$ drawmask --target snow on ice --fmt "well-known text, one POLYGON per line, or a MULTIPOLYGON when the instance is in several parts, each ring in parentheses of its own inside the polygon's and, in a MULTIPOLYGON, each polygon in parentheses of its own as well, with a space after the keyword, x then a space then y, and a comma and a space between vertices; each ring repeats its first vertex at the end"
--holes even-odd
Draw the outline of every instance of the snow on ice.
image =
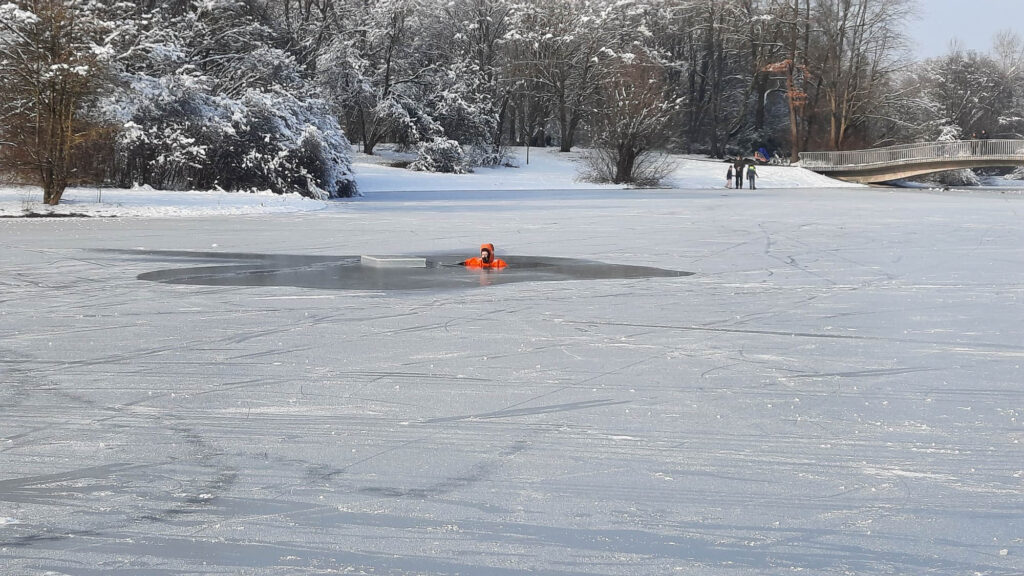
MULTIPOLYGON (((531 149, 530 166, 435 178, 355 159, 364 197, 328 202, 264 195, 102 190, 102 205, 123 218, 0 219, 0 574, 547 574, 551 575, 1024 574, 1023 390, 1024 328, 1024 235, 1019 194, 825 187, 797 169, 764 172, 760 191, 724 190, 725 164, 691 161, 673 180, 687 189, 638 190, 587 186, 556 166, 564 157, 531 149), (300 256, 319 267, 333 255, 472 254, 484 241, 496 243, 498 255, 571 258, 694 272, 693 276, 495 284, 481 280, 458 289, 338 290, 275 285, 239 287, 139 280, 140 275, 161 270, 230 266, 257 277, 300 256)), ((77 213, 97 203, 90 189, 66 205, 77 213)), ((7 190, 6 213, 22 211, 25 192, 7 190)))

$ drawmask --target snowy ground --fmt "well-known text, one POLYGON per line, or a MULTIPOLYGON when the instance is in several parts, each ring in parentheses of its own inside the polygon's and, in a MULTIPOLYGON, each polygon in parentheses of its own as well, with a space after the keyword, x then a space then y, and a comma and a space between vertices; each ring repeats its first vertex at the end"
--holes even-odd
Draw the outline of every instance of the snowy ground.
MULTIPOLYGON (((560 153, 554 148, 539 149, 531 147, 528 161, 525 147, 511 148, 515 167, 477 168, 474 173, 465 175, 426 174, 393 168, 396 162, 415 160, 415 155, 399 154, 383 149, 376 156, 356 155, 356 168, 360 190, 366 192, 412 190, 509 190, 622 189, 621 185, 597 185, 579 180, 578 166, 581 161, 581 153, 560 153)), ((693 189, 725 188, 728 164, 723 161, 698 157, 672 156, 673 171, 664 183, 666 187, 693 189)), ((855 185, 835 180, 801 168, 778 166, 759 166, 757 185, 762 188, 847 187, 855 185)))
MULTIPOLYGON (((19 217, 27 213, 56 215, 158 217, 256 214, 313 211, 325 209, 326 203, 291 195, 232 193, 197 191, 183 193, 156 191, 146 187, 132 190, 85 188, 71 188, 65 193, 58 207, 43 206, 41 189, 31 187, 0 186, 0 217, 19 217)), ((620 185, 598 185, 579 181, 578 173, 579 153, 560 154, 556 149, 530 149, 528 160, 526 148, 512 148, 512 167, 478 168, 474 173, 458 175, 414 172, 395 165, 415 160, 415 155, 395 153, 383 145, 374 156, 355 154, 354 169, 359 190, 364 193, 407 191, 473 191, 602 190, 625 189, 620 185)), ((666 186, 691 189, 724 188, 727 166, 724 162, 698 158, 677 156, 675 160, 676 169, 666 181, 666 186)), ((794 167, 760 166, 759 188, 778 188, 854 186, 794 167)))
POLYGON ((970 195, 860 188, 757 190, 557 190, 504 192, 377 192, 298 213, 164 218, 2 219, 0 230, 0 574, 147 575, 194 574, 583 575, 1024 574, 1024 307, 1024 200, 1018 195, 970 195), (247 261, 243 254, 341 255, 473 251, 481 241, 495 242, 502 254, 581 258, 696 272, 689 277, 504 284, 452 290, 354 291, 163 284, 136 279, 150 271, 247 261))
POLYGON ((43 205, 41 188, 26 186, 0 187, 0 217, 21 217, 27 214, 49 216, 132 217, 169 217, 190 216, 268 214, 311 211, 323 209, 327 203, 308 199, 295 194, 279 195, 268 192, 254 193, 228 193, 220 191, 160 191, 145 187, 133 189, 101 188, 70 188, 65 192, 59 205, 54 207, 43 205))

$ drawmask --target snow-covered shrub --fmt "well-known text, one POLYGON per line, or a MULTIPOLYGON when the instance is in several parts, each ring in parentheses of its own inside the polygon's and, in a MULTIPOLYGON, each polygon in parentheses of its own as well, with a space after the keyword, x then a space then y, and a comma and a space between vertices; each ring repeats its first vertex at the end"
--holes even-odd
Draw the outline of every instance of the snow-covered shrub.
POLYGON ((303 101, 292 95, 248 91, 241 101, 243 113, 248 115, 234 121, 238 138, 247 150, 241 168, 234 176, 233 188, 267 188, 278 193, 296 190, 302 195, 320 199, 349 196, 356 193, 349 154, 350 145, 333 116, 327 113, 325 104, 315 100, 303 101))
POLYGON ((1019 181, 1024 180, 1024 167, 1017 167, 1011 172, 1003 177, 1006 180, 1019 181))
POLYGON ((959 169, 931 174, 926 177, 927 182, 934 183, 946 187, 954 187, 977 186, 981 184, 980 180, 973 170, 969 169, 959 169))
MULTIPOLYGON (((922 181, 940 186, 948 187, 980 186, 980 180, 974 171, 970 169, 956 169, 927 175, 922 178, 922 181)), ((962 139, 962 130, 958 125, 952 124, 948 124, 941 127, 939 135, 937 139, 938 142, 952 142, 962 139)))
POLYGON ((429 95, 424 105, 427 112, 436 122, 445 136, 460 143, 468 151, 467 162, 472 166, 498 166, 505 158, 505 152, 493 144, 497 130, 498 118, 492 101, 483 94, 482 83, 471 66, 457 61, 447 69, 438 71, 434 79, 437 89, 429 95))
POLYGON ((496 148, 492 145, 484 144, 474 144, 469 146, 466 152, 467 162, 470 167, 481 166, 496 166, 507 165, 512 161, 507 146, 500 146, 496 148))
POLYGON ((953 124, 945 124, 939 128, 939 134, 935 141, 940 142, 951 142, 961 140, 963 136, 963 131, 960 126, 953 124))
POLYGON ((243 190, 262 189, 317 198, 352 196, 356 191, 351 169, 350 145, 336 119, 325 103, 310 96, 310 87, 294 57, 278 48, 278 35, 250 5, 234 0, 207 0, 174 17, 175 10, 138 14, 136 23, 141 41, 127 49, 120 76, 121 86, 98 107, 111 123, 121 127, 115 144, 114 179, 120 185, 146 184, 159 189, 210 189, 243 190))
POLYGON ((465 154, 460 144, 456 141, 443 137, 420 143, 418 147, 418 159, 409 166, 409 170, 463 174, 471 171, 465 154))
POLYGON ((115 177, 119 185, 147 184, 158 189, 222 188, 228 190, 268 189, 276 193, 296 192, 304 196, 321 199, 354 195, 356 191, 351 169, 350 146, 334 117, 327 112, 324 104, 315 100, 303 100, 286 93, 249 90, 237 100, 224 95, 210 96, 192 82, 176 82, 172 79, 161 96, 138 106, 121 132, 116 146, 115 177))

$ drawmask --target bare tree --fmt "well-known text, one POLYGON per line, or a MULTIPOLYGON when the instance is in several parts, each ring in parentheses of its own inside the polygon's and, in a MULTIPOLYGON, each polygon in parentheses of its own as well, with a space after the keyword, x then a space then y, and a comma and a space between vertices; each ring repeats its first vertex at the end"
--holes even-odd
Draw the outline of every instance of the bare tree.
POLYGON ((905 0, 889 0, 882 2, 867 0, 820 0, 815 27, 819 31, 820 43, 817 69, 827 107, 828 125, 828 147, 837 150, 843 149, 851 128, 863 123, 870 113, 881 105, 888 79, 901 66, 903 39, 899 26, 907 17, 910 6, 905 0))
POLYGON ((687 114, 691 138, 707 141, 712 155, 718 157, 724 156, 725 140, 730 133, 734 134, 739 120, 746 112, 745 81, 739 76, 743 67, 741 61, 741 39, 737 32, 741 30, 742 7, 734 0, 692 0, 682 12, 689 23, 687 87, 687 114))
POLYGON ((664 125, 674 110, 675 102, 666 102, 664 95, 664 68, 643 54, 622 53, 617 56, 617 65, 601 85, 601 103, 594 114, 595 147, 588 159, 589 177, 596 180, 622 183, 655 184, 671 168, 656 158, 655 149, 665 139, 664 125))

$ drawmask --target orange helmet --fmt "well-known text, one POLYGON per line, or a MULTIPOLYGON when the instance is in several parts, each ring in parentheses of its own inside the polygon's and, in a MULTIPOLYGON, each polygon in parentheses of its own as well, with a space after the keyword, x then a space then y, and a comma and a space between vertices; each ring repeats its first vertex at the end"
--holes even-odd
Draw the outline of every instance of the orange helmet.
POLYGON ((492 255, 490 256, 494 256, 495 252, 493 243, 485 243, 480 246, 480 250, 482 251, 486 250, 492 255))

